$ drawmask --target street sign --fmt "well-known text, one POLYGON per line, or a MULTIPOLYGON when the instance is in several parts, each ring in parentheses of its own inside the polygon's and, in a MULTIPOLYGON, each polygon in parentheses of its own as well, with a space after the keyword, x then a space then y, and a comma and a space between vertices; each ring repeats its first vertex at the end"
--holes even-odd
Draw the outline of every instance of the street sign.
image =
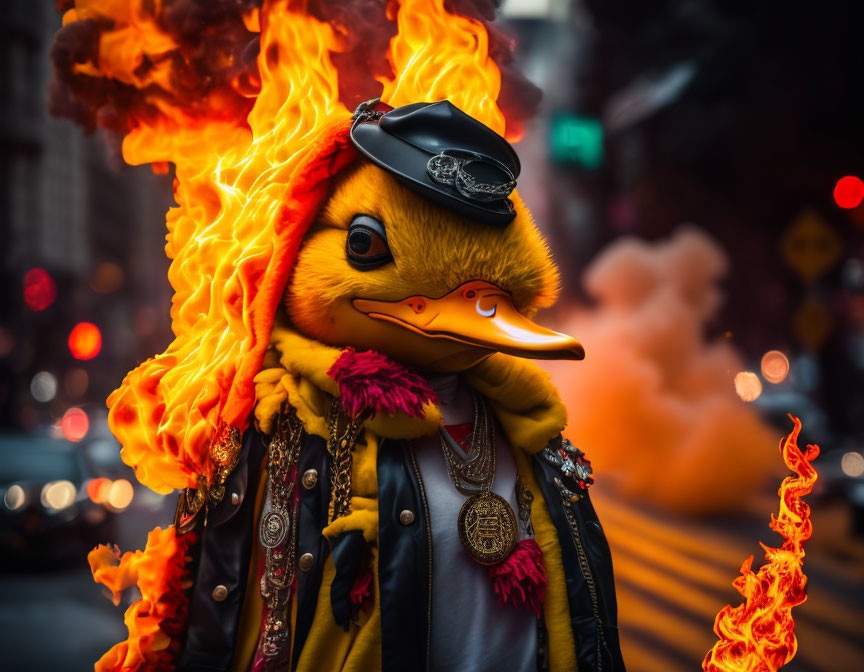
POLYGON ((781 239, 781 255, 785 263, 805 282, 812 284, 839 262, 843 252, 843 242, 829 223, 816 211, 808 208, 801 212, 793 221, 781 239))

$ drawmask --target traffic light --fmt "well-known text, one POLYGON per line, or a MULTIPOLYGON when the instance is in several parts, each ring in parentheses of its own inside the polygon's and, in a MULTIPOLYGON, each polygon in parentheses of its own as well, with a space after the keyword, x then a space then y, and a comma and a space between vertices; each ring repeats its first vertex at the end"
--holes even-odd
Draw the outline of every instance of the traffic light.
POLYGON ((601 165, 604 155, 603 141, 604 137, 603 127, 600 121, 594 118, 573 113, 566 112, 553 115, 550 120, 550 131, 549 136, 550 156, 553 163, 561 165, 577 165, 588 170, 595 170, 601 165))

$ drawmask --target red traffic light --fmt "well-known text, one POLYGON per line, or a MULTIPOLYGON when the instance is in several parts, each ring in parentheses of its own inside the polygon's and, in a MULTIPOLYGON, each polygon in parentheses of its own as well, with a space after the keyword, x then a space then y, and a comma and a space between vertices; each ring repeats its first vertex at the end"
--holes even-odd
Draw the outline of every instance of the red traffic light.
POLYGON ((857 207, 864 199, 864 182, 859 178, 855 176, 845 176, 840 179, 835 186, 833 195, 836 203, 839 207, 846 209, 852 209, 857 207))
POLYGON ((55 301, 57 294, 57 289, 56 284, 50 274, 42 268, 33 268, 28 271, 24 278, 24 286, 23 297, 25 302, 30 309, 34 311, 41 311, 46 309, 55 301))

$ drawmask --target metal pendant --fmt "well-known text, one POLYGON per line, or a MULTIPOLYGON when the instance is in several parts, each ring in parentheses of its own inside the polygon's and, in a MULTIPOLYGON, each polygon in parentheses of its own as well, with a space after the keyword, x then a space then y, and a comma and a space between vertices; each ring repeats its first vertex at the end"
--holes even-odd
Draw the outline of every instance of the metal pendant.
POLYGON ((279 509, 272 509, 261 518, 260 529, 260 540, 262 545, 266 548, 271 549, 275 548, 283 543, 287 537, 289 526, 289 520, 285 512, 279 509))
POLYGON ((515 514, 506 500, 493 492, 482 492, 468 498, 463 505, 458 516, 458 529, 461 541, 468 552, 475 561, 484 565, 496 564, 508 557, 516 543, 517 531, 515 514))

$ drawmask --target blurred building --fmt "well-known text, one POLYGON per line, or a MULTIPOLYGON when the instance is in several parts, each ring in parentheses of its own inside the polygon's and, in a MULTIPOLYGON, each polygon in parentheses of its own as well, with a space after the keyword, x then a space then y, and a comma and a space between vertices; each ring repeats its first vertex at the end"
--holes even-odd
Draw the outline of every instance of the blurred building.
POLYGON ((4 97, 0 112, 0 275, 4 289, 0 301, 0 420, 3 427, 26 427, 55 421, 69 405, 92 403, 101 408, 105 397, 120 381, 120 376, 137 361, 164 348, 169 336, 167 314, 170 298, 164 254, 164 214, 171 202, 171 178, 153 176, 148 168, 125 167, 118 152, 101 133, 85 137, 76 125, 47 116, 47 90, 51 80, 50 45, 61 19, 50 1, 8 0, 0 6, 0 81, 4 97), (65 342, 71 330, 80 320, 95 323, 103 334, 102 352, 89 362, 75 362, 65 342), (32 311, 23 300, 24 276, 32 268, 44 268, 57 285, 57 298, 44 310, 32 311), (58 393, 53 401, 39 404, 30 393, 31 377, 44 369, 58 379, 58 393), (71 395, 63 379, 72 369, 84 369, 87 381, 83 393, 80 382, 71 395))
POLYGON ((845 175, 864 176, 862 43, 857 33, 864 16, 856 4, 832 0, 807 13, 780 2, 731 3, 714 0, 668 0, 650 4, 616 0, 530 3, 512 0, 502 6, 517 36, 527 73, 544 91, 543 112, 519 147, 526 169, 519 182, 561 263, 566 297, 582 297, 581 272, 598 250, 615 238, 630 234, 651 241, 661 240, 686 223, 705 230, 722 245, 730 260, 723 305, 709 336, 727 336, 756 368, 763 353, 776 348, 791 356, 796 383, 828 416, 815 437, 825 448, 849 446, 849 438, 864 435, 864 219, 864 205, 844 209, 834 200, 835 183, 845 175))
MULTIPOLYGON (((527 75, 544 90, 543 107, 519 147, 525 167, 519 185, 561 262, 566 298, 580 298, 583 267, 604 244, 626 233, 657 241, 687 222, 707 230, 728 251, 730 270, 722 312, 711 326, 714 335, 727 334, 752 362, 774 347, 791 355, 802 387, 827 413, 838 441, 864 433, 864 272, 864 206, 843 210, 832 199, 832 187, 842 175, 864 173, 864 145, 858 111, 863 108, 856 7, 833 0, 817 12, 797 12, 778 2, 757 5, 703 0, 668 0, 649 7, 619 0, 506 0, 501 10, 519 45, 518 57, 527 75)), ((50 42, 61 21, 51 2, 8 0, 2 4, 0 139, 0 272, 5 289, 0 298, 0 422, 7 427, 53 421, 70 403, 101 403, 135 362, 162 350, 170 338, 167 315, 170 296, 163 250, 164 214, 171 201, 170 178, 122 163, 116 138, 82 134, 75 125, 48 117, 46 92, 51 79, 50 42), (103 352, 81 365, 72 359, 64 342, 73 325, 86 319, 103 331, 103 352), (45 268, 59 288, 56 300, 44 310, 32 311, 23 300, 23 279, 29 268, 45 268), (49 370, 61 383, 55 402, 39 404, 28 391, 33 374, 49 370), (84 368, 90 384, 82 396, 65 395, 64 376, 73 368, 84 368)))

